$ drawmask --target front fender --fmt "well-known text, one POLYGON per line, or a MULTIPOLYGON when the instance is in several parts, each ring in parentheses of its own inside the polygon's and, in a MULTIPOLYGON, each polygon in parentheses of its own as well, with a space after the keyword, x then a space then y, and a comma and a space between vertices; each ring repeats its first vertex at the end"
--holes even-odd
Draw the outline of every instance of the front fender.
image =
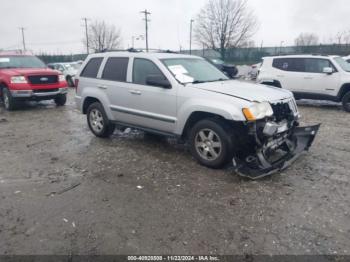
POLYGON ((237 103, 231 99, 230 103, 222 101, 219 104, 216 100, 198 99, 192 99, 188 101, 181 106, 178 111, 178 119, 177 126, 175 132, 177 134, 182 134, 186 124, 188 120, 192 113, 199 112, 214 114, 223 117, 224 119, 236 121, 247 121, 243 114, 242 108, 247 107, 251 104, 250 103, 242 100, 237 103))

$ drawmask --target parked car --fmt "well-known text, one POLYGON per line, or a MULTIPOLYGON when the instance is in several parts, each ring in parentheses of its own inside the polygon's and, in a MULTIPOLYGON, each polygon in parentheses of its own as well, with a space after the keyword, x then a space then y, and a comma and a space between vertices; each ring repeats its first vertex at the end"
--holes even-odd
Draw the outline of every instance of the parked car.
POLYGON ((251 71, 250 69, 249 75, 250 79, 255 81, 256 80, 259 73, 260 67, 261 67, 261 63, 256 63, 258 64, 253 64, 251 67, 251 71))
POLYGON ((257 81, 262 84, 269 85, 289 90, 293 92, 296 99, 305 99, 328 100, 338 102, 342 102, 343 106, 346 111, 350 112, 350 64, 345 61, 342 57, 334 56, 304 55, 297 55, 293 56, 264 57, 263 62, 257 81))
POLYGON ((52 63, 48 64, 48 67, 52 69, 60 71, 64 75, 69 87, 74 87, 75 76, 81 65, 81 64, 77 62, 73 62, 71 63, 52 63))
POLYGON ((346 56, 342 58, 347 62, 350 63, 350 56, 346 56))
POLYGON ((212 64, 227 75, 228 77, 232 79, 235 78, 238 73, 238 70, 236 66, 232 64, 228 64, 226 63, 222 60, 218 58, 206 58, 206 60, 212 64))
POLYGON ((150 53, 111 52, 90 55, 84 63, 77 79, 76 94, 76 103, 80 111, 87 116, 88 127, 96 137, 108 137, 112 135, 116 126, 129 127, 160 135, 176 137, 188 141, 191 153, 200 164, 210 168, 220 168, 231 162, 238 174, 254 179, 269 175, 286 168, 304 151, 309 149, 320 126, 298 127, 299 113, 292 93, 288 91, 230 79, 213 65, 199 57, 175 54, 150 53))
POLYGON ((0 52, 0 96, 2 99, 7 110, 11 110, 15 109, 19 101, 28 100, 33 100, 37 101, 44 100, 49 100, 53 99, 58 106, 63 106, 66 102, 67 84, 64 75, 58 73, 58 72, 48 68, 40 59, 28 53, 25 53, 18 51, 12 52, 0 52))

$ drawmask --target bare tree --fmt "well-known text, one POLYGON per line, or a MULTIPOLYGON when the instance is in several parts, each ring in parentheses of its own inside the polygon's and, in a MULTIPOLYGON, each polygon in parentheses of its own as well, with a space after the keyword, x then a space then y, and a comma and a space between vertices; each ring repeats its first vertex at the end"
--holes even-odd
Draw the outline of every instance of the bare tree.
POLYGON ((350 43, 350 31, 346 31, 344 37, 344 44, 345 44, 349 45, 350 43))
POLYGON ((295 45, 299 47, 306 46, 312 46, 317 45, 319 44, 319 40, 318 36, 312 33, 301 33, 295 40, 295 45))
POLYGON ((257 29, 257 18, 249 8, 247 4, 247 0, 209 0, 207 4, 201 10, 196 19, 194 34, 196 41, 202 46, 219 51, 223 59, 225 59, 227 48, 232 48, 246 45, 257 29))
MULTIPOLYGON (((94 22, 90 24, 88 31, 88 40, 89 48, 95 51, 96 52, 100 52, 106 50, 116 49, 116 48, 120 47, 121 43, 121 34, 119 29, 118 29, 113 25, 109 25, 107 24, 103 21, 94 21, 94 22)), ((85 37, 84 41, 85 45, 87 40, 85 37)))

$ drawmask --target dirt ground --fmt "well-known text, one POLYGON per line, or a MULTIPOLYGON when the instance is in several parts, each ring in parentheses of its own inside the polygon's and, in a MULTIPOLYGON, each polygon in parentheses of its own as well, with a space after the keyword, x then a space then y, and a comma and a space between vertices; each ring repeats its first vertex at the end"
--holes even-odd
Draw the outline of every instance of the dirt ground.
POLYGON ((350 114, 343 112, 339 106, 323 103, 299 102, 303 125, 322 122, 322 127, 311 151, 283 173, 257 181, 250 181, 239 177, 230 169, 214 171, 194 163, 186 147, 170 141, 148 137, 133 131, 127 134, 117 132, 110 140, 102 140, 94 137, 87 128, 85 117, 75 110, 72 91, 67 106, 58 109, 52 102, 31 103, 14 112, 6 112, 0 105, 0 254, 267 254, 329 254, 348 255, 350 251, 350 114))

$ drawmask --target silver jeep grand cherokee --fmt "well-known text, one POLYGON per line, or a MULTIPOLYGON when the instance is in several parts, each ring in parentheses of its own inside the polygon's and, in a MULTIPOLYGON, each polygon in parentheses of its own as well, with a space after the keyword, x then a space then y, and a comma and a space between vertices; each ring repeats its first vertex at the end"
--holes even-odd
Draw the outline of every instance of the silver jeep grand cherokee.
POLYGON ((78 107, 87 117, 89 128, 97 137, 108 137, 112 135, 116 125, 135 128, 148 132, 168 136, 175 136, 188 141, 191 153, 202 165, 212 168, 220 168, 231 162, 239 175, 255 179, 280 171, 286 168, 303 152, 309 149, 319 129, 319 125, 300 128, 298 123, 299 113, 292 93, 285 90, 231 80, 227 76, 205 60, 199 57, 166 53, 114 52, 90 55, 83 64, 76 82, 76 102, 78 107))

